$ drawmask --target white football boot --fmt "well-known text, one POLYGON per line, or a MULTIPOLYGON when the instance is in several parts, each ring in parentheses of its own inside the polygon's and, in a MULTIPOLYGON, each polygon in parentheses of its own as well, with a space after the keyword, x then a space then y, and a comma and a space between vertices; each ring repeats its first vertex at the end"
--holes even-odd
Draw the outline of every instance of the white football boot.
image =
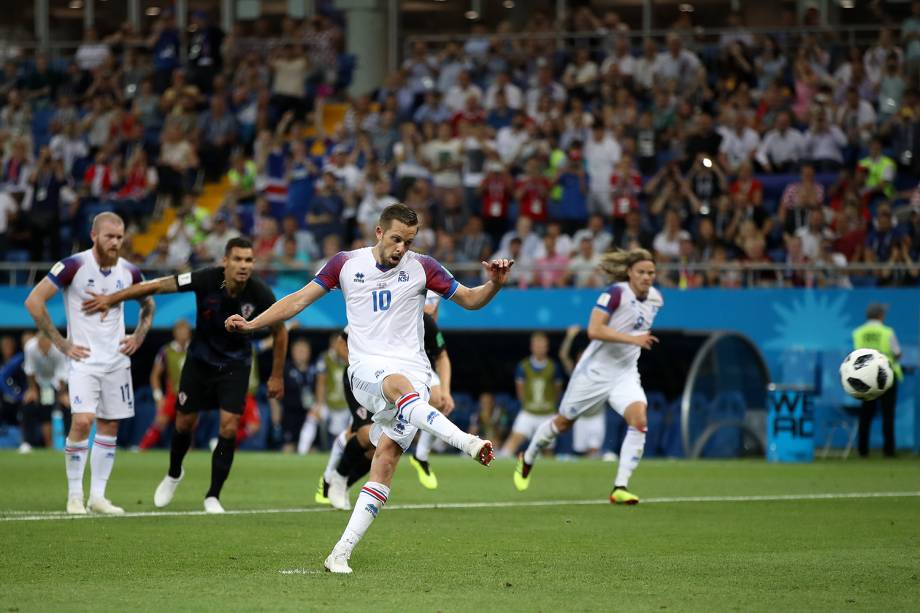
POLYGON ((170 504, 173 498, 178 485, 184 477, 184 468, 178 478, 173 478, 168 475, 161 481, 156 490, 154 496, 154 505, 158 508, 163 508, 170 504))
POLYGON ((351 510, 351 505, 347 487, 347 478, 341 475, 337 472, 333 471, 329 487, 328 496, 331 506, 340 510, 351 510))
POLYGON ((220 502, 218 498, 212 496, 204 499, 204 510, 208 513, 218 514, 225 513, 225 511, 220 502))
POLYGON ((107 499, 103 497, 91 497, 87 506, 88 510, 94 513, 114 515, 124 514, 125 510, 122 508, 114 505, 107 499))

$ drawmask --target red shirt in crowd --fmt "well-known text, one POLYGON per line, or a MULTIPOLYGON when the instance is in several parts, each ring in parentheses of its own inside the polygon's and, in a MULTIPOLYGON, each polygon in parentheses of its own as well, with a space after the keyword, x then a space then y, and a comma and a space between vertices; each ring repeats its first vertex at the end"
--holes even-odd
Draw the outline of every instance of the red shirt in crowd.
POLYGON ((481 216, 484 220, 489 219, 503 219, 507 218, 513 188, 512 180, 506 173, 492 171, 485 176, 481 185, 482 195, 482 209, 481 216))
POLYGON ((549 180, 542 176, 524 176, 517 183, 519 210, 519 215, 530 218, 534 221, 546 221, 548 217, 548 203, 551 184, 549 180))

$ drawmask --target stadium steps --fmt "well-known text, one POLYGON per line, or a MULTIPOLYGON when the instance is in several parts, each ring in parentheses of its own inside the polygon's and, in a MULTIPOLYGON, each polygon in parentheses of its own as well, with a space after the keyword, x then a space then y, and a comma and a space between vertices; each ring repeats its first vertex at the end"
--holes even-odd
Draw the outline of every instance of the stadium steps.
MULTIPOLYGON (((165 235, 176 216, 175 211, 172 207, 166 207, 160 219, 150 224, 146 232, 134 237, 134 247, 137 252, 146 257, 155 247, 158 241, 165 235)), ((202 192, 197 201, 197 206, 205 209, 212 215, 218 210, 227 192, 230 188, 229 179, 225 177, 219 182, 205 184, 202 192)))

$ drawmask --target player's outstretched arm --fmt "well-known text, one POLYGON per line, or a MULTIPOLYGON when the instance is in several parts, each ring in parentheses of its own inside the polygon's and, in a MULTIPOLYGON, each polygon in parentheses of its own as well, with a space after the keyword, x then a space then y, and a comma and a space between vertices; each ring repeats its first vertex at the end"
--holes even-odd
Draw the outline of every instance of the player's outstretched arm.
POLYGON ((99 312, 104 313, 114 306, 126 300, 139 299, 156 294, 174 293, 178 291, 178 285, 175 276, 171 275, 136 284, 117 292, 107 295, 90 293, 93 297, 83 302, 82 309, 87 314, 99 312))
POLYGON ((225 320, 225 328, 231 332, 250 332, 264 327, 268 327, 287 320, 296 315, 320 298, 326 294, 327 290, 314 281, 309 283, 299 290, 287 296, 276 302, 268 309, 252 320, 248 321, 240 315, 234 315, 225 320))
POLYGON ((35 322, 38 329, 50 338, 55 347, 68 357, 74 360, 79 361, 89 356, 90 352, 88 348, 74 344, 62 336, 51 320, 47 307, 47 301, 57 293, 57 287, 45 277, 31 291, 25 302, 25 306, 35 322))
POLYGON ((481 262, 489 277, 485 284, 472 288, 460 285, 450 299, 467 310, 477 310, 488 304, 501 288, 507 280, 515 260, 497 259, 490 262, 481 262))
POLYGON ((619 332, 607 326, 607 324, 610 318, 610 314, 600 308, 594 308, 592 312, 587 331, 588 336, 590 340, 597 340, 608 342, 631 344, 636 345, 646 350, 650 350, 654 344, 658 342, 657 338, 648 332, 638 335, 631 335, 619 332))

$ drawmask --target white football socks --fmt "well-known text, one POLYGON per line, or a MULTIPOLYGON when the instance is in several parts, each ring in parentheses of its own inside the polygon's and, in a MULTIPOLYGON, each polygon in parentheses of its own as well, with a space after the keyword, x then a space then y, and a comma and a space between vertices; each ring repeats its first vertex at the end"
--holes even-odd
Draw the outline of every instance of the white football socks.
POLYGON ((427 462, 429 457, 432 446, 435 437, 430 433, 425 431, 421 431, 415 449, 414 456, 418 461, 427 462))
POLYGON ((388 499, 390 488, 380 483, 369 481, 363 486, 355 503, 352 515, 342 535, 335 548, 346 551, 349 555, 354 548, 364 535, 388 499))
POLYGON ((397 419, 417 427, 423 432, 428 432, 465 453, 470 443, 476 437, 461 430, 439 411, 423 400, 417 392, 411 392, 402 396, 396 401, 397 419))
POLYGON ((68 483, 68 497, 78 497, 83 498, 83 479, 84 471, 88 454, 88 440, 78 441, 74 441, 67 437, 65 444, 65 466, 68 483))
POLYGON ((105 498, 105 492, 108 480, 112 472, 116 453, 116 436, 106 436, 96 433, 90 459, 91 473, 90 498, 105 498))
POLYGON ((554 443, 559 433, 557 428, 554 422, 554 418, 550 418, 539 426, 524 453, 524 462, 531 465, 534 464, 540 452, 549 447, 554 443))
POLYGON ((318 427, 318 422, 312 415, 308 414, 302 427, 299 437, 297 449, 297 454, 304 455, 308 453, 312 446, 316 436, 318 427))
POLYGON ((631 475, 638 465, 643 455, 647 431, 629 427, 625 436, 621 447, 616 477, 614 483, 614 487, 621 487, 626 488, 631 475))
POLYGON ((325 470, 323 474, 323 478, 328 484, 331 480, 332 476, 338 466, 345 448, 347 441, 346 431, 342 431, 336 438, 333 444, 325 470))

